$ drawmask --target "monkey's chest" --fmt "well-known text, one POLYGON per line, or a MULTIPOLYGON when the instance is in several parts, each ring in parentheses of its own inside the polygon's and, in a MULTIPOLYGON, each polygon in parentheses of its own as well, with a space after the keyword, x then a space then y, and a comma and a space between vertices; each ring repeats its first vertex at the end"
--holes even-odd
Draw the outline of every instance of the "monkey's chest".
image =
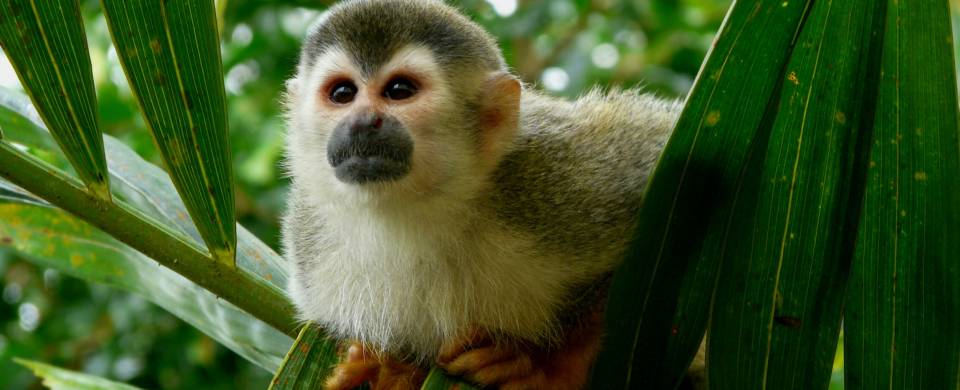
POLYGON ((454 337, 469 326, 475 325, 534 341, 541 341, 551 337, 558 331, 555 320, 571 285, 578 282, 576 272, 564 266, 562 261, 542 255, 531 255, 530 244, 521 238, 507 234, 492 234, 461 237, 455 242, 438 238, 426 239, 423 235, 412 237, 367 232, 367 234, 340 238, 315 260, 300 288, 311 304, 305 315, 338 331, 342 336, 364 340, 394 352, 411 352, 419 358, 432 359, 445 339, 454 337))

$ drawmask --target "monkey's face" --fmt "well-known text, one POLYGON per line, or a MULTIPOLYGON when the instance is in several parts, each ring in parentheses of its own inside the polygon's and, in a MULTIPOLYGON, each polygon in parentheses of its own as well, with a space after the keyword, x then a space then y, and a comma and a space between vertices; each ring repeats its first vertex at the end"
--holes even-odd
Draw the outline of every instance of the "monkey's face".
POLYGON ((371 71, 365 71, 340 49, 333 48, 321 54, 309 69, 305 69, 291 82, 288 103, 290 126, 288 141, 289 167, 296 181, 308 188, 324 189, 339 197, 403 195, 408 196, 427 196, 432 193, 456 191, 476 179, 478 164, 478 136, 476 107, 468 102, 479 93, 482 77, 463 77, 455 90, 428 48, 410 46, 397 51, 386 63, 371 71))

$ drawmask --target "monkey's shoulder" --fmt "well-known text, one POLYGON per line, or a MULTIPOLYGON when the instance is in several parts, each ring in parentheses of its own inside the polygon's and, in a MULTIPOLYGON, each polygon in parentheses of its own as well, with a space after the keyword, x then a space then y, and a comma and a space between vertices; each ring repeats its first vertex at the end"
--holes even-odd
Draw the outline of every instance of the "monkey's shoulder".
POLYGON ((532 233, 544 242, 565 253, 579 254, 587 257, 605 254, 618 257, 630 234, 648 177, 671 131, 680 108, 680 104, 633 91, 591 92, 574 101, 566 101, 525 90, 521 104, 521 126, 516 140, 494 174, 492 199, 500 219, 532 233))
POLYGON ((636 90, 625 90, 615 89, 607 91, 596 88, 572 101, 544 95, 534 91, 524 90, 521 102, 521 124, 516 152, 526 151, 529 147, 542 148, 565 148, 571 152, 584 154, 578 158, 603 159, 611 158, 613 153, 624 151, 636 152, 630 155, 619 156, 621 161, 648 159, 650 153, 655 158, 663 146, 682 107, 680 101, 660 99, 654 95, 636 90))

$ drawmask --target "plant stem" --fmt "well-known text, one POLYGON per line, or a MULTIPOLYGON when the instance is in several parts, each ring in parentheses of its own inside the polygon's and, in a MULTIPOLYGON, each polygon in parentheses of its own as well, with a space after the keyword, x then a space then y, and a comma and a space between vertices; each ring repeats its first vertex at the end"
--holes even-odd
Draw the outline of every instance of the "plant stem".
POLYGON ((298 328, 294 315, 295 309, 283 293, 276 287, 259 281, 248 272, 213 260, 206 252, 141 213, 117 200, 112 203, 92 195, 76 180, 48 167, 34 157, 18 151, 10 145, 0 141, 0 175, 18 186, 84 220, 225 300, 290 336, 296 337, 298 328))

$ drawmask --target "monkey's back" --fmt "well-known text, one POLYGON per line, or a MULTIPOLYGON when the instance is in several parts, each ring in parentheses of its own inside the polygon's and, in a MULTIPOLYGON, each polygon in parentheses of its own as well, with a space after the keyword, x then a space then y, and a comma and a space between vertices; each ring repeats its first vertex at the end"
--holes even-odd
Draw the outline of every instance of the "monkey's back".
POLYGON ((589 263, 588 269, 600 272, 610 269, 622 256, 631 236, 647 180, 670 133, 681 108, 680 102, 663 100, 637 91, 617 91, 606 93, 595 90, 575 101, 569 102, 524 90, 521 105, 521 125, 516 140, 494 174, 491 204, 497 205, 496 214, 503 223, 531 234, 549 251, 566 254, 566 261, 589 263))

